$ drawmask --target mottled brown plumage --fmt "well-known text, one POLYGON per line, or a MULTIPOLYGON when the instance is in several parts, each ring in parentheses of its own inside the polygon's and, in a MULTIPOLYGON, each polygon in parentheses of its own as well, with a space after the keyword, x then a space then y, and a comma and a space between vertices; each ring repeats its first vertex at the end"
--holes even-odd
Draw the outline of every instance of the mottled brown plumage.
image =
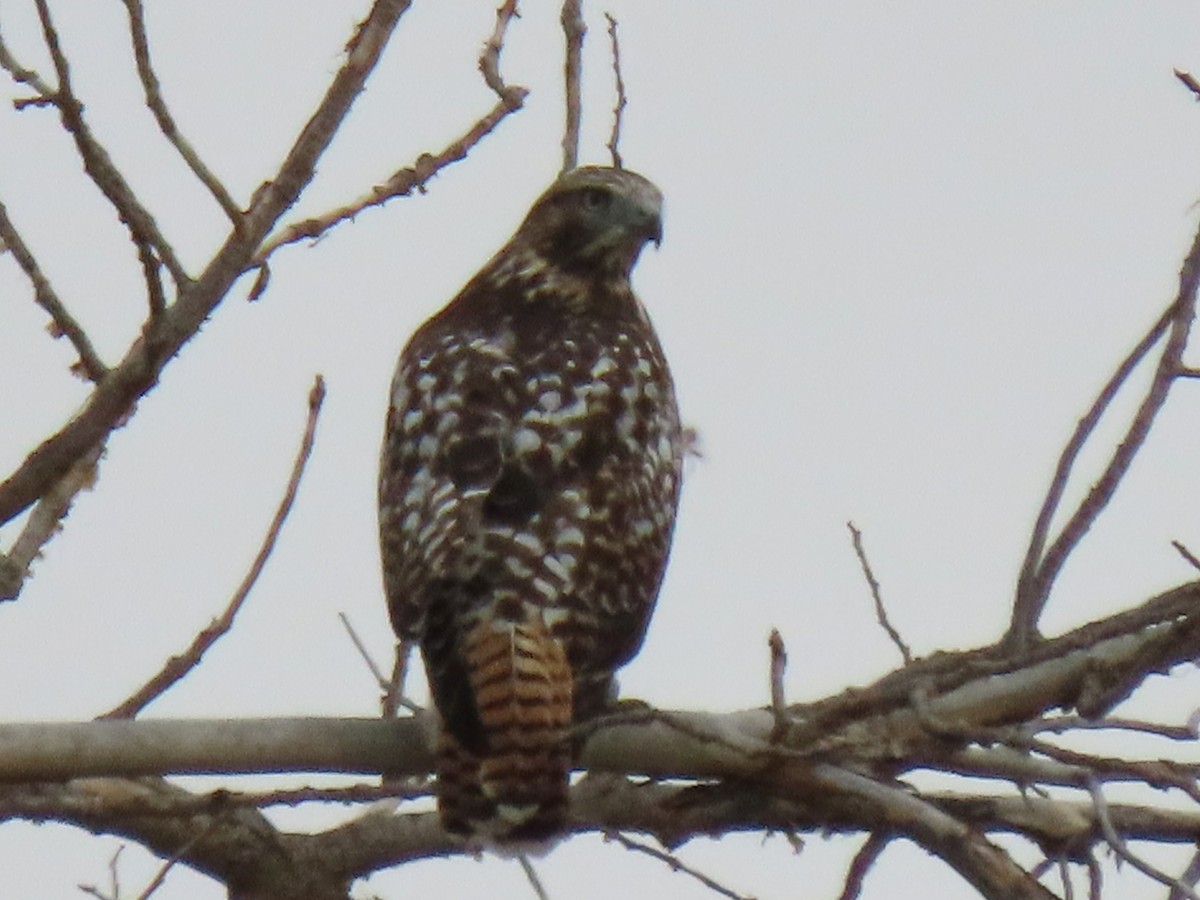
POLYGON ((439 809, 446 829, 502 845, 549 840, 560 829, 566 812, 571 723, 596 715, 611 700, 613 672, 633 656, 642 641, 666 562, 678 499, 682 442, 672 382, 657 338, 629 283, 629 273, 646 241, 660 239, 661 194, 648 180, 625 170, 586 166, 564 175, 539 198, 512 239, 452 301, 418 330, 401 354, 393 382, 380 474, 380 526, 386 593, 396 634, 419 641, 441 727, 438 752, 439 809))

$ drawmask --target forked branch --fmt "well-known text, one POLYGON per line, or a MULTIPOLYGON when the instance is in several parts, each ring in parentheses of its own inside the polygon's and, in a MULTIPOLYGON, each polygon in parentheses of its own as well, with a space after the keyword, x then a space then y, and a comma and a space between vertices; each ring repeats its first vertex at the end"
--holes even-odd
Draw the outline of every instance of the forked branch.
MULTIPOLYGON (((177 300, 149 323, 142 336, 132 344, 121 363, 96 387, 77 415, 35 449, 7 479, 0 483, 0 525, 12 519, 42 496, 75 462, 105 440, 108 434, 126 419, 137 400, 153 388, 167 363, 199 330, 247 268, 264 237, 312 179, 317 161, 331 142, 374 67, 410 0, 377 0, 350 42, 346 58, 316 109, 274 176, 259 188, 240 228, 233 228, 226 241, 197 279, 180 283, 177 300)), ((60 99, 63 117, 92 168, 93 178, 113 195, 122 213, 140 221, 129 226, 151 245, 169 270, 172 258, 156 229, 140 217, 140 204, 126 204, 132 197, 120 176, 104 167, 108 156, 95 146, 78 115, 78 101, 60 99)), ((46 38, 57 46, 57 36, 44 11, 46 38)), ((66 73, 66 61, 59 50, 60 70, 66 73)), ((45 0, 39 0, 39 8, 45 11, 45 0)))
POLYGON ((1034 527, 1018 581, 1012 619, 1006 641, 1010 646, 1023 647, 1038 636, 1037 623, 1055 580, 1070 555, 1111 500, 1131 464, 1148 437, 1156 417, 1166 403, 1171 386, 1186 370, 1183 359, 1195 313, 1196 295, 1200 274, 1200 229, 1180 269, 1178 295, 1109 378, 1063 450, 1034 527), (1070 515, 1053 542, 1046 548, 1052 521, 1059 512, 1062 498, 1078 457, 1117 394, 1138 365, 1165 334, 1166 340, 1151 382, 1125 434, 1113 450, 1102 473, 1078 507, 1070 515))

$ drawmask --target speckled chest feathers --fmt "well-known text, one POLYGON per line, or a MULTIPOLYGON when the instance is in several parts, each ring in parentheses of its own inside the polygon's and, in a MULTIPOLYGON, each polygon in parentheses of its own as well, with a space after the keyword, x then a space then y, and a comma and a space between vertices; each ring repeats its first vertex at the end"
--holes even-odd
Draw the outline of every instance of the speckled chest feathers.
POLYGON ((645 242, 659 239, 661 196, 649 181, 628 171, 591 167, 566 173, 539 199, 514 237, 451 303, 419 329, 402 353, 393 382, 380 475, 380 528, 388 605, 397 634, 419 641, 441 726, 438 760, 438 804, 446 829, 504 848, 547 841, 561 828, 566 809, 571 723, 601 713, 611 693, 612 675, 640 646, 663 575, 678 502, 682 441, 672 382, 658 340, 629 283, 629 273, 645 242))

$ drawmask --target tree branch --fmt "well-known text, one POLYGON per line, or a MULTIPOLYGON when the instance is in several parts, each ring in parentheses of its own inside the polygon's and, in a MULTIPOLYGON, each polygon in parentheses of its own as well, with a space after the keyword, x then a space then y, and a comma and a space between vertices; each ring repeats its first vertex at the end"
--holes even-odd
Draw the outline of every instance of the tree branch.
POLYGON ((87 174, 113 206, 121 220, 129 230, 134 242, 149 244, 180 287, 189 282, 190 278, 176 257, 170 244, 161 233, 153 217, 137 198, 135 193, 113 163, 105 148, 96 139, 82 117, 83 107, 72 90, 69 64, 60 44, 58 35, 50 15, 47 0, 35 0, 45 43, 49 51, 58 79, 58 89, 52 94, 64 127, 73 138, 87 174))
POLYGON ((618 36, 618 22, 611 14, 605 13, 611 44, 612 65, 614 76, 616 100, 613 112, 613 122, 608 145, 612 165, 616 168, 623 168, 623 163, 619 150, 619 144, 623 114, 627 104, 627 96, 620 63, 620 48, 618 36))
POLYGON ((1178 296, 1117 368, 1075 430, 1061 456, 1049 490, 1038 515, 1019 578, 1010 627, 1005 642, 1021 648, 1038 636, 1037 623, 1056 577, 1070 555, 1108 503, 1149 434, 1155 418, 1165 403, 1171 386, 1184 367, 1182 361, 1195 311, 1197 285, 1200 281, 1200 230, 1198 230, 1180 270, 1178 296), (1123 439, 1117 444, 1103 472, 1047 550, 1043 551, 1052 519, 1056 513, 1076 459, 1119 389, 1125 384, 1135 367, 1166 331, 1167 339, 1151 383, 1123 439))
POLYGON ((281 215, 292 205, 314 174, 316 162, 327 148, 377 62, 409 0, 378 0, 350 43, 347 57, 310 121, 305 125, 273 179, 260 186, 239 230, 235 228, 202 274, 194 281, 181 286, 178 298, 129 349, 124 359, 93 392, 79 413, 26 458, 22 465, 0 485, 0 524, 6 523, 38 499, 78 459, 98 444, 126 418, 134 403, 153 387, 168 362, 195 334, 228 293, 234 282, 245 272, 260 242, 281 215))
POLYGON ((67 337, 79 355, 78 365, 71 368, 93 382, 99 382, 108 374, 108 368, 99 357, 86 333, 78 322, 67 310, 9 217, 6 207, 0 202, 0 253, 6 250, 12 254, 33 288, 35 302, 48 313, 52 321, 51 334, 55 337, 67 337))
POLYGON ((318 374, 308 396, 308 412, 304 433, 283 496, 252 565, 222 614, 198 634, 183 654, 171 657, 160 671, 130 697, 101 717, 105 719, 132 718, 195 668, 212 645, 231 630, 234 620, 256 582, 273 550, 284 523, 290 512, 298 491, 300 481, 314 445, 316 426, 325 394, 323 377, 318 374))
MULTIPOLYGON (((384 182, 344 206, 335 208, 315 217, 291 224, 264 241, 251 260, 251 266, 265 266, 270 256, 283 246, 305 240, 319 238, 339 224, 353 219, 364 210, 384 204, 394 198, 424 191, 429 182, 446 167, 463 159, 506 118, 522 106, 527 93, 524 88, 513 86, 506 89, 506 94, 496 106, 472 125, 467 131, 436 154, 422 154, 413 165, 396 171, 384 182)), ((257 289, 254 296, 262 293, 257 289)))
POLYGON ((911 651, 898 632, 890 623, 881 595, 880 585, 874 575, 866 555, 861 533, 852 522, 846 522, 851 535, 855 552, 872 595, 877 621, 887 634, 889 638, 899 651, 903 661, 907 665, 913 661, 911 651))
POLYGON ((103 454, 103 446, 97 446, 77 462, 35 505, 24 527, 7 554, 0 554, 0 602, 16 600, 31 573, 32 564, 41 554, 43 548, 61 528, 76 495, 94 484, 98 462, 103 454))
POLYGON ((582 0, 564 0, 560 18, 565 40, 565 53, 564 72, 566 117, 562 142, 563 156, 562 172, 565 172, 578 166, 581 120, 582 48, 587 29, 582 16, 582 0))
POLYGON ((130 33, 138 75, 143 87, 146 102, 162 132, 181 156, 197 178, 208 190, 236 228, 241 224, 241 210, 218 178, 211 172, 179 130, 162 96, 161 88, 151 62, 142 0, 123 0, 128 12, 130 23, 130 33))

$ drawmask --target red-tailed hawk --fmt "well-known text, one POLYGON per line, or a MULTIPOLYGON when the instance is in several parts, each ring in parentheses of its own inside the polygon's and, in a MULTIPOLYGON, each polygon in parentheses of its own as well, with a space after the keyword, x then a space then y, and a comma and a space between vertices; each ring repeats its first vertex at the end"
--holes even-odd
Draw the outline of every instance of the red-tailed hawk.
POLYGON ((644 244, 661 238, 661 193, 650 181, 628 170, 586 166, 565 173, 538 199, 513 237, 447 306, 418 329, 400 356, 392 386, 379 481, 379 513, 384 577, 391 619, 398 635, 419 642, 440 723, 437 796, 445 829, 497 845, 546 841, 562 828, 566 809, 572 724, 600 713, 611 700, 614 672, 638 651, 656 599, 669 549, 679 494, 682 439, 672 381, 659 342, 628 278, 644 244))

